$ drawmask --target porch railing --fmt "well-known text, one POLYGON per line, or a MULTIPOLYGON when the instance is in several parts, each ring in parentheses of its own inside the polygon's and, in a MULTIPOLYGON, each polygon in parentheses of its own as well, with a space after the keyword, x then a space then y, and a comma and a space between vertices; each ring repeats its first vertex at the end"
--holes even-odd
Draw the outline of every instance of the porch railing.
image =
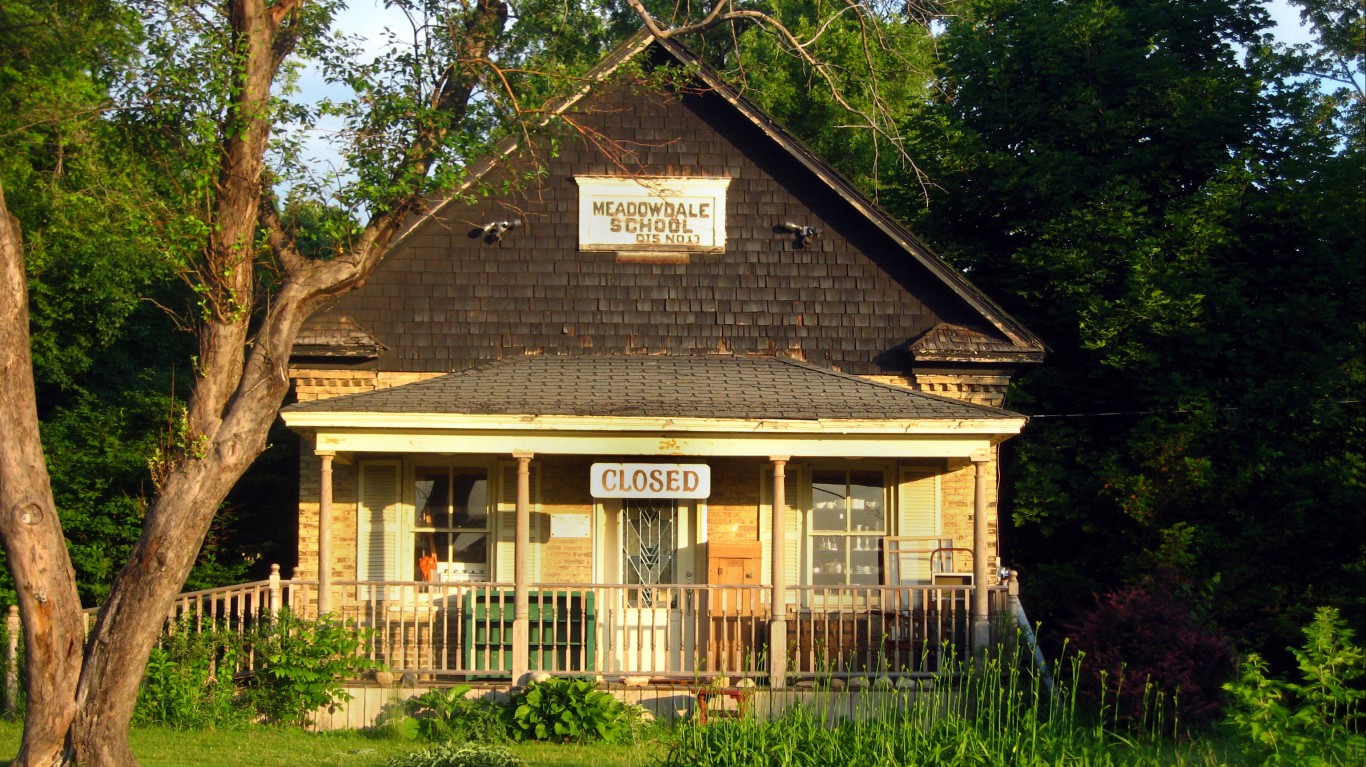
MULTIPOLYGON (((769 675, 771 607, 769 586, 705 585, 652 586, 550 583, 530 587, 528 670, 556 675, 595 675, 685 681, 727 676, 762 679, 769 675)), ((790 586, 781 611, 786 620, 787 679, 920 676, 937 672, 946 661, 967 659, 972 641, 972 586, 790 586)), ((512 679, 514 592, 513 584, 409 581, 337 581, 332 583, 332 615, 355 623, 366 635, 364 652, 396 675, 411 674, 417 679, 512 679)), ((281 578, 277 568, 267 580, 181 594, 167 617, 167 631, 218 629, 244 635, 286 606, 304 618, 316 614, 317 581, 281 578)), ((990 588, 993 628, 1011 616, 1007 584, 990 588)), ((248 653, 239 672, 251 672, 254 660, 248 653)))

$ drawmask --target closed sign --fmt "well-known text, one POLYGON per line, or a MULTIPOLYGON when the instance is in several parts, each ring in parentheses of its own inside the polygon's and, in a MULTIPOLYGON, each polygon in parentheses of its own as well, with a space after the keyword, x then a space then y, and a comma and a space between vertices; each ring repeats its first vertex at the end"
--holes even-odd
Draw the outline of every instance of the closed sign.
POLYGON ((710 493, 710 467, 705 464, 670 464, 648 463, 636 464, 594 463, 591 469, 590 487, 592 496, 596 498, 651 498, 706 499, 710 493))

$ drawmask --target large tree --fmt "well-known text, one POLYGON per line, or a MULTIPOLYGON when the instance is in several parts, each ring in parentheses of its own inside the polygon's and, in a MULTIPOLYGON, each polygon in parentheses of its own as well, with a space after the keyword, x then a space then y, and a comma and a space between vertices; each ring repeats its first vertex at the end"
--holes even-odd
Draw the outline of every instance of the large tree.
MULTIPOLYGON (((6 152, 0 156, 0 170, 10 211, 25 224, 25 268, 29 285, 31 342, 39 412, 59 512, 82 598, 88 606, 101 600, 141 528, 142 497, 147 483, 146 460, 170 411, 174 376, 185 386, 191 336, 176 332, 173 320, 157 307, 181 304, 187 292, 152 235, 159 198, 146 192, 158 184, 159 169, 124 136, 125 126, 118 120, 102 118, 110 76, 136 56, 137 15, 109 0, 3 0, 0 4, 0 135, 5 136, 6 152)), ((14 604, 8 571, 0 573, 0 604, 14 604)))
MULTIPOLYGON (((1318 42, 1290 51, 1267 36, 1266 10, 1253 0, 959 0, 889 13, 880 22, 896 29, 873 54, 878 80, 845 89, 844 97, 865 105, 895 93, 896 146, 830 117, 833 100, 804 72, 774 66, 745 77, 750 93, 905 220, 1050 344, 1049 360, 1014 386, 1006 404, 1037 416, 1022 438, 1006 445, 1004 508, 1016 524, 1003 533, 1005 555, 1025 572, 1030 614, 1059 629, 1099 591, 1156 580, 1185 591, 1204 617, 1265 653, 1293 644, 1316 604, 1337 604, 1357 623, 1366 623, 1366 607, 1355 584, 1366 570, 1366 530, 1356 509, 1363 503, 1362 436, 1363 274, 1363 82, 1363 16, 1358 2, 1303 0, 1304 15, 1318 42), (903 150, 919 167, 893 162, 903 150)), ((866 20, 816 21, 821 0, 771 0, 763 5, 791 24, 824 31, 812 50, 858 38, 866 20)), ((778 47, 766 38, 741 51, 741 58, 778 47)))
POLYGON ((412 4, 414 45, 393 47, 377 60, 358 67, 333 50, 326 59, 334 77, 350 76, 361 98, 338 108, 357 140, 349 147, 358 179, 344 202, 372 211, 367 226, 340 244, 336 257, 312 260, 302 255, 276 206, 268 160, 274 127, 293 114, 271 93, 296 50, 320 53, 331 5, 242 0, 219 5, 170 2, 147 7, 141 78, 117 93, 120 119, 133 122, 163 167, 170 219, 153 232, 196 293, 197 309, 191 317, 198 341, 191 391, 153 467, 156 492, 145 512, 142 533, 102 605, 88 641, 39 443, 28 330, 23 247, 17 221, 1 207, 3 253, 0 415, 8 425, 0 451, 0 522, 24 620, 29 686, 26 730, 17 764, 131 764, 126 732, 147 654, 225 495, 265 445, 265 437, 288 386, 286 368, 297 327, 322 301, 357 284, 377 264, 394 232, 436 182, 448 183, 461 153, 487 136, 491 110, 508 104, 500 88, 483 88, 500 46, 526 45, 508 32, 508 6, 497 0, 460 5, 412 4))
POLYGON ((337 0, 231 0, 200 3, 175 0, 87 5, 141 13, 127 67, 115 67, 95 100, 135 153, 153 164, 138 248, 150 248, 185 280, 193 303, 180 318, 195 334, 188 393, 151 458, 153 492, 127 562, 111 584, 87 639, 78 594, 40 443, 25 276, 26 241, 0 190, 0 421, 7 425, 0 446, 0 527, 24 622, 28 688, 26 727, 16 765, 133 765, 127 731, 148 653, 226 495, 265 446, 266 436, 288 388, 287 365, 298 328, 323 302, 360 284, 379 262, 394 235, 429 195, 458 188, 464 164, 505 131, 535 129, 544 100, 580 86, 574 79, 629 27, 644 21, 658 36, 700 32, 731 21, 765 25, 787 41, 795 55, 815 64, 800 41, 765 13, 717 3, 693 18, 682 10, 657 23, 640 3, 396 0, 409 22, 376 57, 366 59, 355 41, 335 40, 328 31, 337 0), (312 168, 300 137, 320 115, 339 121, 344 168, 331 176, 312 168), (288 101, 301 58, 315 60, 330 81, 349 88, 355 97, 310 105, 288 101), (308 247, 288 213, 309 210, 307 196, 321 194, 327 210, 307 228, 308 247))
MULTIPOLYGON (((1005 544, 1030 575, 1030 602, 1056 626, 1092 592, 1160 576, 1187 590, 1203 615, 1264 650, 1290 646, 1317 603, 1338 603, 1359 623, 1366 616, 1356 584, 1366 564, 1366 531, 1359 512, 1366 490, 1362 461, 1363 251, 1363 179, 1359 85, 1326 91, 1304 73, 1361 70, 1360 15, 1356 12, 1357 34, 1322 56, 1288 55, 1265 36, 1266 12, 1252 0, 1077 0, 986 0, 965 4, 941 40, 943 84, 936 152, 924 153, 938 186, 919 228, 1050 345, 1049 363, 1024 378, 1009 402, 1036 417, 1009 464, 1015 526, 1005 544)), ((1320 11, 1353 4, 1313 3, 1320 11)), ((1351 26, 1324 19, 1329 30, 1351 26)))

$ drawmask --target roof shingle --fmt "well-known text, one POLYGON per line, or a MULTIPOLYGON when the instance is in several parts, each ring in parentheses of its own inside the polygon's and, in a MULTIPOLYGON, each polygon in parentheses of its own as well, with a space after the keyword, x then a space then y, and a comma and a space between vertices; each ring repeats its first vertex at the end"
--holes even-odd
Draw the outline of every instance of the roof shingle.
POLYGON ((917 392, 783 358, 718 355, 695 356, 629 355, 539 355, 513 358, 465 371, 383 390, 291 405, 285 410, 299 412, 597 416, 703 418, 754 420, 861 420, 1010 419, 1022 417, 1009 411, 917 392))

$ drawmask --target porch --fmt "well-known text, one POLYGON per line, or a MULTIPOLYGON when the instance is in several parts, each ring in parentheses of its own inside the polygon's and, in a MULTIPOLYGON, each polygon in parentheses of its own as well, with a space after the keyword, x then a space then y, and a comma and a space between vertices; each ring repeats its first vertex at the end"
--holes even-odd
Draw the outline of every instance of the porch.
MULTIPOLYGON (((984 589, 990 616, 985 632, 973 624, 972 585, 823 587, 787 586, 782 608, 775 617, 770 586, 692 585, 532 584, 526 591, 526 629, 518 631, 515 584, 408 581, 338 581, 331 583, 332 616, 352 621, 365 632, 364 653, 410 685, 461 681, 521 684, 531 673, 596 677, 632 685, 751 680, 774 689, 842 678, 854 685, 930 676, 970 658, 975 646, 1003 641, 1013 625, 1019 584, 1013 572, 1004 581, 984 589)), ((278 570, 267 580, 181 595, 168 619, 168 626, 221 627, 244 634, 285 606, 301 617, 316 617, 319 600, 317 580, 279 577, 278 570)), ((252 671, 250 655, 239 673, 252 671)))

